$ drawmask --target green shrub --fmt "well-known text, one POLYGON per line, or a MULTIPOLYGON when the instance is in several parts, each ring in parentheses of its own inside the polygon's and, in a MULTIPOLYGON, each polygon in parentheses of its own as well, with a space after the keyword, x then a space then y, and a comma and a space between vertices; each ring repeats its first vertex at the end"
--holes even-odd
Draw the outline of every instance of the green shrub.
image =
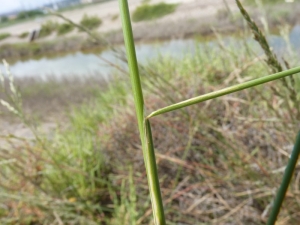
POLYGON ((25 32, 21 33, 18 37, 20 38, 24 38, 28 37, 29 33, 30 32, 25 32))
POLYGON ((55 31, 57 25, 58 24, 54 22, 49 20, 50 21, 45 22, 47 23, 42 24, 42 25, 39 35, 41 37, 45 37, 49 35, 54 31, 55 31))
POLYGON ((80 22, 80 24, 88 29, 90 29, 90 30, 98 28, 102 23, 102 21, 99 17, 95 16, 88 16, 85 14, 80 22))
POLYGON ((68 23, 62 23, 64 24, 59 24, 57 28, 57 33, 58 35, 62 35, 66 34, 70 32, 74 29, 73 25, 72 25, 68 23))
POLYGON ((0 36, 0 40, 6 39, 8 37, 12 35, 8 33, 1 33, 0 36))
POLYGON ((31 10, 29 11, 24 11, 19 13, 17 17, 18 20, 19 18, 19 20, 28 18, 33 17, 44 15, 44 13, 42 11, 38 10, 31 10))
POLYGON ((155 19, 160 18, 168 14, 172 13, 176 10, 177 4, 169 4, 163 3, 160 3, 151 5, 148 4, 144 4, 136 8, 132 15, 132 20, 135 22, 146 20, 151 20, 155 19))
POLYGON ((6 16, 2 16, 0 21, 2 22, 6 22, 10 19, 6 16))

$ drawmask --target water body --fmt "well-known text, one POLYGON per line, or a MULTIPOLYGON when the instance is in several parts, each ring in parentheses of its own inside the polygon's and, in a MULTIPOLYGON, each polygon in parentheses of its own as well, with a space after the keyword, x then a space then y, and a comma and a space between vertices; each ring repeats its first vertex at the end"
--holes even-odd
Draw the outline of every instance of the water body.
MULTIPOLYGON (((39 59, 30 59, 17 62, 11 65, 12 74, 16 77, 41 77, 46 79, 49 76, 60 78, 72 76, 79 76, 77 77, 87 76, 95 74, 101 74, 102 76, 107 78, 112 72, 113 68, 98 57, 100 56, 109 61, 124 67, 126 67, 115 55, 115 53, 110 50, 100 52, 86 53, 80 52, 72 53, 62 56, 52 57, 50 58, 46 56, 39 59)), ((215 40, 207 41, 203 42, 192 39, 185 39, 181 40, 173 40, 153 43, 139 44, 136 47, 137 55, 139 62, 144 63, 158 56, 170 56, 179 58, 189 53, 192 55, 196 47, 200 48, 206 46, 213 48, 218 46, 215 40)), ((284 38, 277 35, 270 35, 268 39, 276 54, 282 55, 291 50, 295 52, 300 56, 300 24, 292 29, 288 37, 289 41, 287 42, 284 38)), ((232 37, 227 37, 222 40, 227 45, 237 45, 242 44, 242 40, 232 37)), ((245 41, 255 44, 252 38, 249 38, 245 41)), ((124 49, 123 45, 118 48, 124 49)))

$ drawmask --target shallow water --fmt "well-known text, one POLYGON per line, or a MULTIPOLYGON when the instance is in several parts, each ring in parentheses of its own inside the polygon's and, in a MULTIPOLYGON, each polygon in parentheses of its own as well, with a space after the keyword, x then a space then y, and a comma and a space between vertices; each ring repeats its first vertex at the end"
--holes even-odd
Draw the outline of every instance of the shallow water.
MULTIPOLYGON (((30 59, 16 62, 11 65, 12 74, 16 77, 26 77, 30 76, 46 78, 49 76, 60 78, 75 76, 82 77, 97 74, 101 74, 104 78, 108 78, 113 71, 111 66, 99 59, 99 55, 109 61, 120 65, 124 67, 125 65, 117 59, 111 50, 105 50, 107 51, 86 53, 80 52, 72 53, 62 56, 58 55, 49 57, 45 56, 38 59, 30 59)), ((206 41, 199 41, 192 39, 183 39, 181 40, 172 40, 168 41, 142 44, 138 44, 136 47, 137 55, 139 62, 143 63, 160 55, 161 56, 183 57, 185 54, 189 53, 193 54, 194 50, 196 47, 200 48, 206 46, 212 47, 217 47, 216 40, 206 41)), ((289 42, 277 35, 270 35, 268 39, 277 54, 282 55, 289 51, 293 51, 300 55, 300 25, 293 27, 288 37, 289 42)), ((222 41, 227 45, 237 45, 242 42, 239 38, 227 37, 222 41)), ((251 43, 254 42, 250 37, 246 41, 251 43)), ((123 49, 123 45, 118 47, 123 49)))

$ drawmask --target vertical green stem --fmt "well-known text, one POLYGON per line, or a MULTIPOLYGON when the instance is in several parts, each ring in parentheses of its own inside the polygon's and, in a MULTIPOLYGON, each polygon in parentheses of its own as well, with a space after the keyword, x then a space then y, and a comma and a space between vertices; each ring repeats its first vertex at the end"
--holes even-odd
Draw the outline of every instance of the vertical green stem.
POLYGON ((150 125, 149 121, 145 121, 144 102, 138 67, 131 24, 129 11, 128 4, 127 0, 119 0, 119 4, 122 22, 123 29, 124 39, 128 61, 131 82, 133 90, 136 111, 140 136, 143 152, 147 175, 149 189, 152 205, 154 220, 156 225, 165 225, 164 213, 158 178, 157 169, 154 150, 152 141, 152 137, 150 125))
POLYGON ((164 211, 161 194, 160 188, 158 180, 158 175, 156 166, 156 162, 154 149, 152 137, 152 134, 151 127, 149 119, 145 120, 145 125, 147 140, 147 151, 145 152, 145 156, 153 166, 149 167, 148 174, 149 184, 151 184, 150 191, 150 193, 154 193, 154 194, 151 199, 155 222, 158 225, 166 225, 165 220, 164 211))
POLYGON ((280 188, 279 189, 275 198, 273 207, 270 216, 268 220, 267 225, 274 225, 276 221, 286 193, 294 172, 300 152, 300 131, 299 131, 297 136, 295 145, 292 153, 285 171, 280 188))

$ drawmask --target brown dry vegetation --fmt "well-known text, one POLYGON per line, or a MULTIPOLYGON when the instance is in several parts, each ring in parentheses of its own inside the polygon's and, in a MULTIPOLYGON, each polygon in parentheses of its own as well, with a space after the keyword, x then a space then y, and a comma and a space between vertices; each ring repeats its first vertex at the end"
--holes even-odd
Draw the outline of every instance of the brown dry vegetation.
MULTIPOLYGON (((274 87, 285 93, 279 82, 272 83, 215 100, 152 119, 153 134, 167 219, 170 223, 195 224, 264 224, 268 214, 268 207, 280 182, 283 168, 287 162, 298 126, 295 109, 290 112, 279 97, 271 94, 274 87)), ((27 171, 19 181, 11 180, 5 184, 2 178, 1 186, 16 187, 7 193, 5 204, 9 210, 4 218, 18 218, 20 222, 26 219, 38 223, 54 221, 58 218, 66 224, 91 224, 95 223, 112 224, 138 224, 149 224, 151 220, 151 211, 141 149, 137 130, 132 98, 125 93, 130 93, 127 77, 119 78, 115 81, 124 85, 111 84, 107 91, 108 95, 99 94, 92 102, 75 111, 64 129, 52 137, 51 141, 38 142, 32 147, 30 143, 17 147, 12 144, 10 153, 3 149, 1 157, 8 159, 15 158, 19 161, 15 170, 15 175, 27 171), (57 154, 55 158, 65 158, 69 154, 78 157, 69 151, 83 151, 87 146, 79 141, 90 140, 92 145, 86 149, 95 153, 92 157, 88 154, 78 162, 61 160, 57 169, 52 158, 41 152, 48 149, 57 154), (49 171, 49 166, 54 167, 59 178, 54 184, 45 186, 50 181, 48 175, 38 176, 38 171, 49 171), (89 166, 85 163, 93 164, 97 158, 105 161, 93 177, 87 174, 89 166), (78 183, 76 189, 63 193, 59 192, 76 181, 81 173, 85 176, 83 184, 78 183), (21 191, 28 197, 21 195, 22 208, 18 206, 12 196, 21 191), (88 183, 100 179, 99 184, 89 190, 88 183), (112 88, 121 94, 108 93, 112 88), (128 215, 134 209, 135 215, 128 215), (63 153, 69 145, 68 153, 63 153), (38 203, 29 198, 37 199, 38 203)), ((243 58, 227 57, 228 51, 220 53, 211 51, 209 60, 205 54, 198 53, 197 57, 188 56, 182 61, 171 59, 158 60, 143 70, 143 82, 145 90, 147 110, 151 111, 165 105, 225 87, 224 82, 235 83, 239 80, 268 74, 268 70, 262 61, 254 61, 244 51, 243 58)), ((298 220, 299 170, 297 169, 280 216, 281 224, 295 224, 298 220)), ((39 99, 38 94, 31 97, 39 99)))

